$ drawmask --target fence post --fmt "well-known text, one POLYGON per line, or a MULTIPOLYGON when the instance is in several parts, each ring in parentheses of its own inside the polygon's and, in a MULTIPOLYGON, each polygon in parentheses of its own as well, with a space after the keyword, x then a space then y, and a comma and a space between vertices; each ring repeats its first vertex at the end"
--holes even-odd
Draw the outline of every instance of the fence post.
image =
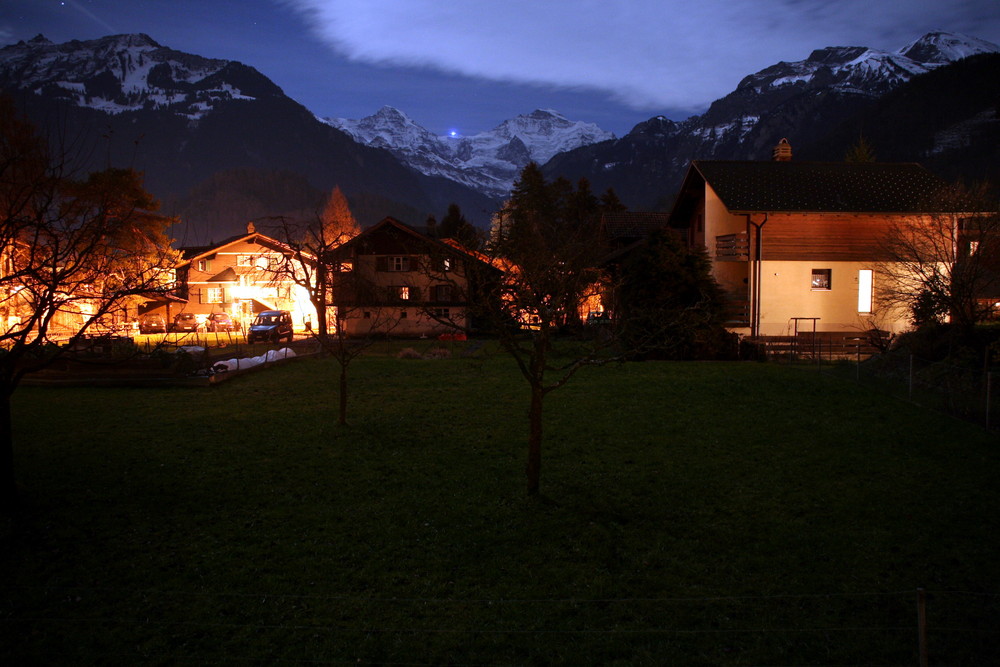
POLYGON ((927 637, 926 634, 926 591, 922 588, 917 588, 918 631, 919 667, 928 667, 927 637))

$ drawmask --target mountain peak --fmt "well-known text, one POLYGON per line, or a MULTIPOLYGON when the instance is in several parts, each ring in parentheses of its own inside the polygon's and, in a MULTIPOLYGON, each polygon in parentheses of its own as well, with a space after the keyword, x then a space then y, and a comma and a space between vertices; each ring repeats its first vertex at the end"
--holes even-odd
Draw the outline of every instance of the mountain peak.
POLYGON ((34 92, 112 114, 148 109, 165 108, 190 120, 197 120, 220 104, 275 94, 279 89, 256 70, 233 61, 213 59, 182 53, 162 46, 145 33, 111 35, 92 40, 54 44, 41 35, 29 41, 0 49, 0 87, 34 92))
POLYGON ((960 34, 943 31, 934 31, 926 34, 898 50, 898 54, 916 61, 930 65, 943 65, 975 54, 1000 52, 1000 46, 984 40, 960 34))

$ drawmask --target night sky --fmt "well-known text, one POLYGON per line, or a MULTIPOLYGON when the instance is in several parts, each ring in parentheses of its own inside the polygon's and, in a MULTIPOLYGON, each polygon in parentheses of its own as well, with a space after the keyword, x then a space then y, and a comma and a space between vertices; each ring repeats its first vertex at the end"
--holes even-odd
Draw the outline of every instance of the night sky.
POLYGON ((0 44, 12 43, 41 33, 54 42, 91 39, 111 34, 145 32, 162 45, 203 56, 241 61, 254 67, 319 116, 361 118, 388 104, 396 107, 433 132, 473 134, 536 108, 554 108, 573 120, 591 121, 621 136, 635 124, 660 113, 677 121, 704 110, 711 101, 732 91, 744 76, 780 61, 803 60, 816 47, 858 45, 894 51, 932 30, 946 30, 1000 43, 1000 2, 993 0, 641 0, 305 0, 0 0, 0 44))

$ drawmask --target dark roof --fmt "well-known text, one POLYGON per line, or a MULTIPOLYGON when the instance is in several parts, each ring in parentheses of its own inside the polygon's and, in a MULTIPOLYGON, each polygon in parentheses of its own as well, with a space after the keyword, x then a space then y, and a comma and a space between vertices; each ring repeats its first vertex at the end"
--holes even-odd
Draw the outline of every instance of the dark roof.
POLYGON ((803 212, 913 213, 941 210, 941 206, 933 204, 935 196, 946 184, 917 163, 836 163, 780 161, 693 161, 691 167, 713 188, 730 212, 796 211, 803 212))
POLYGON ((358 235, 331 251, 331 257, 341 256, 355 249, 361 250, 361 254, 365 254, 363 250, 370 238, 387 230, 395 229, 400 231, 412 240, 425 245, 430 249, 437 249, 453 256, 462 256, 475 261, 488 264, 479 253, 475 253, 457 243, 452 243, 450 239, 442 240, 433 238, 413 227, 390 217, 386 217, 378 223, 365 229, 358 235))
POLYGON ((610 240, 636 240, 646 238, 654 231, 667 227, 670 214, 665 212, 626 212, 611 212, 602 214, 601 221, 604 237, 610 240))

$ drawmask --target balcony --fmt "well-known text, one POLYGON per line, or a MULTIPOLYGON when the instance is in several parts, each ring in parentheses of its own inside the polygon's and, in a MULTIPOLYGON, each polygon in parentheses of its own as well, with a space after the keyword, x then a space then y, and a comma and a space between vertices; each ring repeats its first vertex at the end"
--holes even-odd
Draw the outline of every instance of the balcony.
POLYGON ((723 261, 747 261, 749 258, 749 239, 746 232, 716 236, 715 259, 723 261))
POLYGON ((749 326, 750 322, 750 303, 745 294, 738 294, 728 293, 724 296, 722 312, 725 325, 729 327, 740 327, 749 326))

